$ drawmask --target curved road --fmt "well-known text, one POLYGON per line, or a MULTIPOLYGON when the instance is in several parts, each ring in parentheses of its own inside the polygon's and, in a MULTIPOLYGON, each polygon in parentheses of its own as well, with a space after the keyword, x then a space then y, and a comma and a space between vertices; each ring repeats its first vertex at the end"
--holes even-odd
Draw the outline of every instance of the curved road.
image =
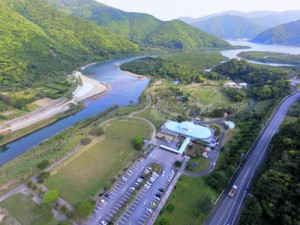
POLYGON ((241 211, 243 207, 244 201, 248 194, 247 188, 248 189, 257 169, 261 163, 267 151, 270 142, 274 134, 278 131, 279 127, 283 120, 291 104, 299 98, 300 98, 300 92, 297 92, 285 99, 278 107, 269 120, 266 126, 262 132, 261 132, 256 141, 251 152, 237 174, 232 182, 237 185, 238 189, 234 197, 230 198, 228 195, 229 190, 225 190, 224 194, 221 197, 213 211, 210 217, 206 222, 206 224, 211 225, 232 225, 236 224, 239 218, 241 211))

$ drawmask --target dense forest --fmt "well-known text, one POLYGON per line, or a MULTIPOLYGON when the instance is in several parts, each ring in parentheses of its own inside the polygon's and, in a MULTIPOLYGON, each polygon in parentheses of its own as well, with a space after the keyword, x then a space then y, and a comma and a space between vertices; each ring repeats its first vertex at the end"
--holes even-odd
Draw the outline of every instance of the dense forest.
POLYGON ((252 64, 244 60, 233 59, 226 62, 213 69, 213 71, 221 75, 228 76, 233 80, 237 82, 246 82, 249 87, 247 88, 248 94, 254 97, 259 100, 283 97, 290 93, 290 86, 289 82, 287 78, 288 73, 282 69, 252 64))
POLYGON ((165 55, 158 57, 147 57, 135 60, 131 62, 125 63, 121 66, 121 70, 129 71, 137 74, 153 76, 153 77, 170 78, 178 80, 182 83, 203 82, 207 79, 204 78, 204 69, 210 68, 215 66, 219 64, 227 58, 216 52, 194 52, 192 53, 178 53, 165 55))
MULTIPOLYGON (((300 224, 300 178, 299 174, 300 168, 300 155, 299 151, 300 147, 300 121, 299 118, 296 122, 284 124, 278 133, 273 137, 267 157, 258 177, 256 179, 253 186, 253 196, 248 199, 240 221, 240 225, 256 225, 261 224, 284 225, 296 225, 300 224)), ((298 104, 298 112, 299 110, 299 101, 298 104)))
POLYGON ((2 22, 0 26, 1 51, 0 62, 0 85, 5 89, 8 84, 11 91, 13 86, 26 85, 30 86, 34 82, 38 80, 43 80, 49 76, 62 75, 64 71, 70 71, 83 64, 91 61, 107 59, 118 54, 132 53, 137 51, 138 47, 132 43, 106 29, 97 26, 93 23, 67 15, 55 9, 42 0, 0 0, 0 18, 2 22))
POLYGON ((177 20, 167 21, 161 21, 148 14, 125 12, 115 8, 109 7, 94 0, 46 0, 51 4, 59 9, 63 10, 71 15, 78 16, 96 23, 100 26, 105 27, 137 44, 144 49, 151 47, 167 48, 183 50, 193 50, 207 48, 231 48, 230 44, 201 30, 177 20))

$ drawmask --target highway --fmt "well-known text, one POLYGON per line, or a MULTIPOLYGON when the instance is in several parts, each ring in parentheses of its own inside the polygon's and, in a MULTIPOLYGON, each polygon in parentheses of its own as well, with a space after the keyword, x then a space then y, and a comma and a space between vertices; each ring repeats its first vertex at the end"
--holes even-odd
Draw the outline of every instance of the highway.
POLYGON ((267 151, 270 142, 274 134, 278 131, 279 127, 283 120, 287 112, 290 105, 300 97, 300 92, 297 92, 284 100, 273 114, 263 130, 259 135, 257 139, 256 143, 253 147, 252 151, 248 155, 246 160, 239 170, 232 183, 236 185, 238 189, 234 197, 232 198, 227 195, 229 190, 225 190, 223 194, 220 198, 218 202, 213 210, 211 215, 205 224, 210 225, 232 225, 237 224, 238 220, 246 198, 248 194, 247 188, 248 189, 254 176, 256 171, 261 163, 267 151))

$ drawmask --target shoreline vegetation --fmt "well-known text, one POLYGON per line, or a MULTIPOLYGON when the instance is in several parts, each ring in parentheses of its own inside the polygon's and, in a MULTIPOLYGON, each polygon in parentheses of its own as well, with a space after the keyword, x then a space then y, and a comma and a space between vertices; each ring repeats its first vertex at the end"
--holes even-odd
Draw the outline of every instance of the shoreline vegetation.
POLYGON ((0 140, 0 147, 4 146, 9 143, 13 141, 17 140, 38 130, 48 126, 60 120, 80 111, 85 107, 83 103, 92 99, 101 97, 107 93, 111 90, 111 86, 108 84, 101 83, 88 77, 84 75, 78 71, 74 71, 72 74, 80 80, 79 84, 75 91, 73 91, 71 100, 68 100, 65 96, 54 102, 56 103, 51 103, 32 112, 23 116, 14 119, 10 121, 3 122, 0 126, 0 136, 3 136, 0 140))
POLYGON ((2 196, 20 185, 30 179, 35 175, 41 172, 36 165, 43 160, 48 160, 51 165, 58 161, 77 147, 80 146, 80 141, 88 136, 92 130, 103 122, 109 119, 122 116, 141 109, 147 105, 146 88, 139 98, 139 102, 135 105, 131 105, 121 108, 116 105, 113 106, 93 117, 84 120, 77 123, 71 127, 66 129, 46 140, 5 164, 0 169, 0 196, 2 196))

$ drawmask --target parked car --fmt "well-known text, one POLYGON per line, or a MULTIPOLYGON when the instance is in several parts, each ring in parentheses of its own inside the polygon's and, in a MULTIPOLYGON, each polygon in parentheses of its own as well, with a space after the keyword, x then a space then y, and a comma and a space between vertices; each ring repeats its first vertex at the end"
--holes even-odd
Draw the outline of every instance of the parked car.
POLYGON ((147 208, 146 211, 150 213, 154 212, 153 211, 151 208, 147 208))
POLYGON ((163 188, 159 188, 159 191, 163 193, 164 191, 164 189, 163 188))
POLYGON ((106 198, 110 199, 111 197, 109 193, 108 193, 104 195, 106 198))
POLYGON ((158 207, 156 206, 158 205, 154 202, 151 202, 150 205, 151 206, 154 208, 158 207))
POLYGON ((102 198, 100 202, 104 205, 106 205, 108 203, 103 199, 102 198))

